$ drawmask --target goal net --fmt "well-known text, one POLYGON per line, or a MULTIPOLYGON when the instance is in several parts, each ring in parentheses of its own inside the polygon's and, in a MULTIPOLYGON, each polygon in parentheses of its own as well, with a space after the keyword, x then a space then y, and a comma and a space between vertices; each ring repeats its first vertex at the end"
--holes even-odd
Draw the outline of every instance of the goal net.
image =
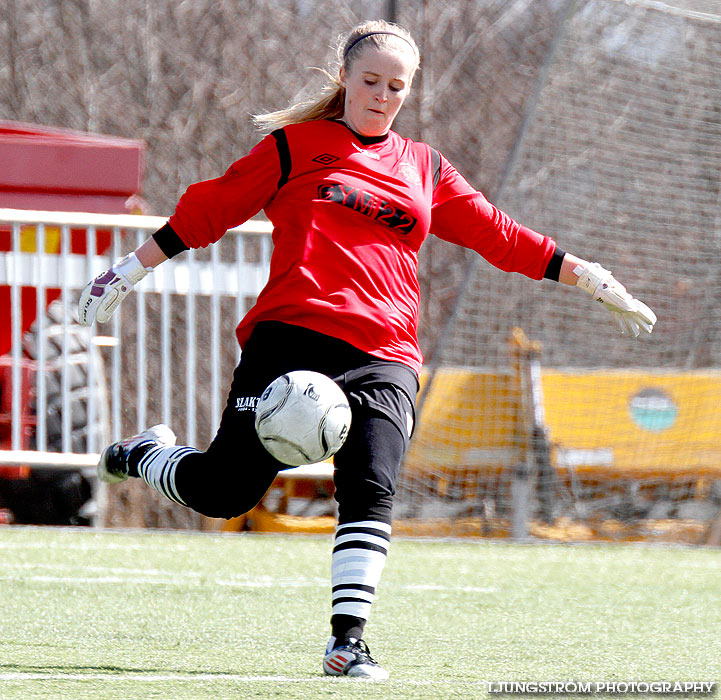
MULTIPOLYGON (((721 268, 718 261, 721 248, 721 41, 721 16, 709 4, 631 0, 593 0, 556 5, 535 23, 535 37, 499 15, 485 33, 494 46, 470 47, 464 70, 480 72, 487 80, 475 101, 495 99, 502 150, 473 144, 491 172, 489 199, 520 222, 554 237, 561 248, 607 267, 637 297, 648 303, 660 319, 652 335, 635 339, 620 335, 607 312, 579 290, 502 273, 480 259, 452 257, 437 243, 425 268, 455 270, 459 293, 438 289, 442 303, 433 320, 441 330, 429 344, 418 426, 401 479, 396 517, 412 531, 432 522, 449 534, 528 535, 566 539, 658 539, 699 542, 718 541, 721 500, 721 268), (492 55, 518 58, 527 83, 522 101, 515 93, 504 95, 508 75, 500 71, 496 80, 485 62, 492 55), (525 55, 522 43, 533 40, 537 53, 525 55)), ((428 139, 446 153, 441 130, 436 123, 428 139)), ((424 123, 434 124, 434 103, 424 123)), ((443 12, 430 24, 443 25, 443 12)), ((509 3, 508 14, 524 3, 509 3)), ((452 78, 462 87, 462 72, 452 78)))

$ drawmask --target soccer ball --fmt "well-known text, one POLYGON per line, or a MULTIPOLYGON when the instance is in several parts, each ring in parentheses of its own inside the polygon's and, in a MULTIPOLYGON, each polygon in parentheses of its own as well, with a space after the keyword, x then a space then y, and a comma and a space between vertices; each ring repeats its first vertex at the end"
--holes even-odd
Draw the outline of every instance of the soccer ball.
POLYGON ((351 411, 346 395, 335 382, 325 375, 316 372, 300 370, 282 375, 269 384, 260 397, 256 409, 255 425, 256 431, 266 450, 278 460, 286 464, 296 466, 321 462, 336 453, 344 443, 350 427, 351 411))

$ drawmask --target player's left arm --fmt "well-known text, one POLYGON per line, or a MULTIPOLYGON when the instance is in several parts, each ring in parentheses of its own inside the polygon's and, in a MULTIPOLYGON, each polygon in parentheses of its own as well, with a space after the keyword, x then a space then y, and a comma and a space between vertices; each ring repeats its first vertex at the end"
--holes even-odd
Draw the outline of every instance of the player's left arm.
POLYGON ((657 319, 655 313, 645 304, 631 295, 620 282, 615 279, 610 271, 603 268, 600 264, 589 262, 566 252, 560 267, 558 281, 568 285, 580 287, 590 294, 611 313, 620 331, 638 337, 641 331, 651 334, 657 319))

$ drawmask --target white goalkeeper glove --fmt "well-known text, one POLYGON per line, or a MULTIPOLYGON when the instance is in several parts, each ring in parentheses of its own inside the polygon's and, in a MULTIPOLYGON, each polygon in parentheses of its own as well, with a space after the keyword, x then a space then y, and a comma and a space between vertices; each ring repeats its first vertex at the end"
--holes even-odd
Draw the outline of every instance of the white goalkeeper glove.
POLYGON ((577 266, 574 271, 579 275, 576 285, 591 294, 595 300, 601 303, 611 312, 620 331, 638 337, 641 330, 651 334, 657 319, 655 314, 647 305, 636 299, 615 279, 610 271, 606 270, 597 263, 590 263, 587 267, 577 266))
POLYGON ((131 252, 113 264, 110 269, 97 277, 87 285, 81 294, 79 301, 78 314, 80 324, 84 326, 91 326, 96 320, 103 324, 110 319, 119 305, 130 292, 135 284, 142 280, 152 268, 145 268, 135 254, 131 252))

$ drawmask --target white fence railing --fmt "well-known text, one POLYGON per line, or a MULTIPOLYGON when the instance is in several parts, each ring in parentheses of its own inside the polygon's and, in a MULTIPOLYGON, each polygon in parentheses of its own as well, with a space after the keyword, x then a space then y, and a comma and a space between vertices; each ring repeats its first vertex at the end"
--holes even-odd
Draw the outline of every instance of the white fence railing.
MULTIPOLYGON (((0 308, 3 330, 11 336, 10 354, 0 359, 9 371, 11 396, 9 446, 0 444, 0 464, 17 464, 19 452, 36 452, 29 465, 73 465, 72 454, 95 455, 103 446, 102 441, 120 439, 125 431, 146 428, 150 420, 168 422, 183 416, 184 441, 194 445, 199 437, 199 423, 216 429, 229 384, 228 364, 237 360, 238 352, 232 330, 267 280, 271 248, 270 223, 253 220, 235 229, 206 251, 188 251, 162 264, 140 283, 108 324, 85 329, 75 325, 77 296, 87 282, 166 223, 162 217, 12 210, 0 208, 0 240, 10 241, 0 252, 0 290, 9 288, 9 308, 0 308), (32 339, 23 333, 23 307, 26 313, 33 289, 36 297, 30 304, 36 318, 32 339), (60 292, 54 307, 57 324, 46 315, 49 300, 60 292), (31 423, 27 403, 29 395, 33 404, 31 423), (50 452, 61 452, 66 458, 48 456, 50 452)), ((79 468, 90 460, 85 457, 77 459, 79 468)))

